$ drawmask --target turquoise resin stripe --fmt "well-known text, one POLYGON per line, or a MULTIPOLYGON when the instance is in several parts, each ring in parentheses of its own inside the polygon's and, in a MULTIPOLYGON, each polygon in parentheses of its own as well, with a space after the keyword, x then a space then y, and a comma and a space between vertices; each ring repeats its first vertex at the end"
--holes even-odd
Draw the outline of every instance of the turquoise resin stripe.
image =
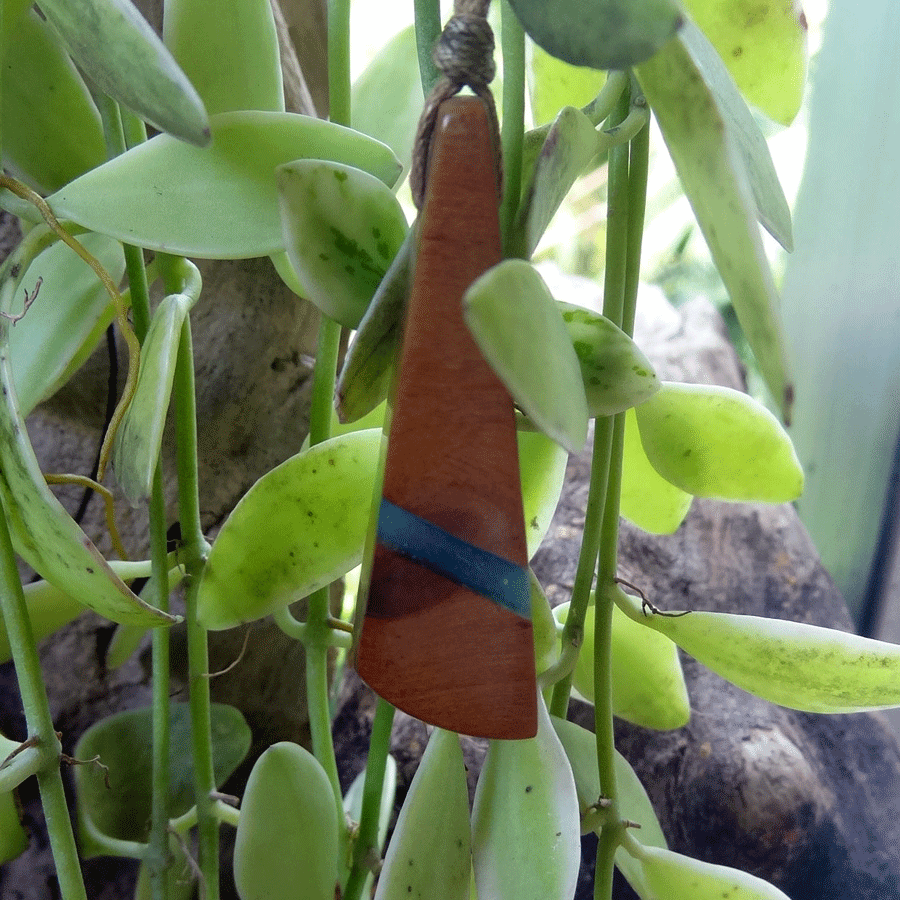
POLYGON ((378 524, 378 541, 387 548, 425 566, 459 584, 470 589, 518 615, 530 620, 530 584, 528 570, 492 553, 465 542, 428 521, 382 498, 378 524))

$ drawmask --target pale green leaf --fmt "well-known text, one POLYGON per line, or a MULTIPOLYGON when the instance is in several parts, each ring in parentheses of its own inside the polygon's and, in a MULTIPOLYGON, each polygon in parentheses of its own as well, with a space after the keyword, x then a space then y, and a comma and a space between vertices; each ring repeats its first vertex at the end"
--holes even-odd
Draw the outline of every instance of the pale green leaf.
MULTIPOLYGON (((103 837, 126 841, 146 841, 151 820, 152 780, 152 708, 146 707, 112 715, 91 726, 81 737, 74 751, 76 758, 87 760, 97 756, 108 769, 109 786, 106 782, 107 773, 99 767, 88 764, 74 767, 83 856, 107 855, 102 843, 103 837)), ((169 814, 174 817, 184 814, 195 804, 194 766, 192 751, 190 708, 187 703, 171 703, 170 708, 171 749, 169 756, 169 814)), ((251 733, 239 709, 223 704, 213 704, 210 711, 215 784, 220 787, 244 759, 250 749, 251 733)))
POLYGON ((284 250, 275 175, 277 166, 301 158, 328 159, 363 169, 391 186, 399 175, 400 165, 387 147, 365 136, 332 123, 292 113, 246 111, 220 114, 211 118, 212 142, 208 148, 197 148, 162 134, 85 174, 48 199, 56 215, 132 244, 163 252, 202 258, 246 258, 275 254, 284 250))
POLYGON ((255 0, 228 0, 227 13, 219 0, 165 0, 163 36, 166 45, 202 100, 209 115, 236 110, 285 110, 279 46, 271 3, 255 0))
POLYGON ((598 151, 599 137, 590 119, 581 111, 570 105, 560 110, 542 145, 518 211, 516 227, 524 231, 526 256, 532 254, 548 225, 577 178, 582 175, 598 151))
POLYGON ((672 0, 598 0, 588 5, 581 0, 511 0, 511 5, 526 32, 536 43, 553 56, 571 64, 601 69, 623 69, 647 59, 676 31, 682 20, 680 6, 672 0))
POLYGON ((102 91, 126 106, 156 128, 198 145, 209 142, 209 123, 201 99, 152 28, 129 0, 41 0, 41 10, 60 33, 76 63, 102 91))
POLYGON ((583 107, 595 98, 604 84, 605 75, 597 70, 568 64, 552 56, 535 44, 530 44, 531 56, 527 71, 533 121, 536 126, 553 121, 565 106, 583 107))
POLYGON ((623 453, 623 463, 620 499, 620 511, 623 516, 643 530, 655 534, 672 534, 677 530, 690 508, 693 497, 663 478, 650 463, 642 446, 635 411, 630 408, 626 413, 623 453))
POLYGON ((649 360, 626 333, 607 318, 588 309, 559 301, 558 306, 580 366, 590 417, 614 415, 641 403, 651 396, 659 389, 660 383, 649 360))
POLYGON ((0 795, 0 865, 17 857, 28 847, 29 837, 20 820, 18 805, 14 796, 10 791, 0 795))
MULTIPOLYGON (((218 534, 202 577, 198 598, 199 616, 205 627, 216 630, 258 619, 336 580, 361 562, 381 448, 382 429, 371 429, 335 437, 295 456, 262 477, 242 499, 218 534)), ((519 451, 528 548, 531 554, 543 538, 559 499, 565 470, 566 453, 541 434, 519 434, 519 451)))
POLYGON ((99 116, 87 89, 56 33, 32 8, 3 30, 4 40, 2 50, 4 65, 2 101, 3 141, 3 162, 12 172, 41 193, 48 193, 58 189, 79 175, 106 160, 107 154, 99 116))
POLYGON ((807 24, 800 5, 794 0, 776 0, 750 8, 734 0, 686 0, 685 4, 692 17, 715 47, 744 96, 774 120, 788 126, 799 111, 803 95, 806 72, 806 50, 807 24))
POLYGON ((139 374, 134 396, 117 431, 114 443, 113 462, 117 480, 126 498, 134 505, 150 497, 154 474, 159 458, 171 394, 182 327, 191 305, 191 299, 181 294, 172 294, 163 299, 155 311, 141 350, 139 374))
MULTIPOLYGON (((9 330, 9 340, 12 369, 21 414, 26 417, 37 404, 52 395, 84 361, 93 350, 100 335, 113 318, 114 310, 108 294, 92 269, 67 246, 59 241, 40 254, 30 266, 26 284, 34 286, 41 279, 40 288, 26 315, 9 330)), ((121 280, 126 265, 120 243, 102 235, 88 234, 80 237, 81 244, 97 258, 116 284, 121 280)))
POLYGON ((665 382, 659 392, 635 409, 643 448, 652 465, 665 479, 690 494, 732 500, 780 503, 796 499, 803 490, 803 473, 790 440, 777 419, 764 407, 746 394, 723 387, 665 382))
POLYGON ((276 174, 285 244, 291 265, 305 289, 303 294, 327 315, 349 328, 356 328, 403 242, 408 230, 403 211, 391 190, 379 179, 362 170, 333 162, 304 159, 279 167, 276 174))
POLYGON ((541 277, 531 264, 519 259, 509 259, 493 267, 475 281, 466 292, 463 299, 464 318, 482 353, 505 385, 518 405, 540 430, 574 453, 580 452, 587 438, 588 412, 579 363, 561 315, 541 277))
POLYGON ((407 171, 410 167, 413 144, 423 103, 423 95, 418 66, 413 62, 416 58, 416 43, 414 27, 410 26, 399 32, 387 43, 353 84, 351 101, 352 123, 354 128, 384 143, 392 149, 407 171))
POLYGON ((638 601, 624 594, 623 607, 630 616, 641 620, 673 641, 713 671, 745 690, 772 702, 791 708, 815 713, 847 713, 900 706, 900 646, 840 631, 807 624, 760 617, 708 612, 691 612, 685 615, 643 615, 638 601))
POLYGON ((757 210, 743 156, 725 124, 715 98, 680 34, 647 62, 637 67, 636 73, 654 113, 713 258, 770 391, 788 419, 793 395, 779 316, 777 293, 756 220, 757 210))

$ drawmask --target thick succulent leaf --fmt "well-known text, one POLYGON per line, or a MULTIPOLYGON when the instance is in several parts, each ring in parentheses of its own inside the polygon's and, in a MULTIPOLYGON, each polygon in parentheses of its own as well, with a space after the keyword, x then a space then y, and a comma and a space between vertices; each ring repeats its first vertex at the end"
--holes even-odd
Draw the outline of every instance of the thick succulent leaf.
POLYGON ((571 105, 560 110, 544 141, 531 173, 531 179, 524 193, 517 216, 516 228, 523 230, 525 235, 524 245, 526 256, 532 254, 548 225, 577 178, 582 175, 597 153, 600 138, 592 122, 584 113, 571 105))
POLYGON ((509 259, 493 267, 470 286, 463 297, 463 313, 466 322, 485 358, 505 385, 518 405, 540 430, 574 454, 581 450, 587 438, 588 411, 579 363, 561 315, 540 275, 529 263, 519 259, 509 259))
POLYGON ((593 69, 569 64, 552 56, 537 45, 530 45, 531 57, 527 70, 532 116, 536 127, 553 121, 565 106, 579 107, 587 105, 601 91, 606 75, 593 69))
POLYGON ((378 881, 375 900, 407 900, 412 897, 428 900, 468 900, 472 864, 468 793, 465 767, 458 734, 435 727, 431 735, 399 814, 378 881))
POLYGON ((10 861, 20 855, 28 847, 29 837, 21 822, 17 803, 12 791, 0 795, 0 865, 10 861))
MULTIPOLYGON (((614 607, 612 627, 611 685, 614 715, 641 726, 658 730, 669 730, 683 727, 690 718, 689 699, 676 645, 662 634, 651 632, 641 624, 630 619, 618 609, 614 607)), ((573 675, 573 686, 589 702, 594 703, 595 606, 591 605, 586 611, 583 640, 573 675)), ((554 615, 561 624, 565 623, 569 610, 569 602, 554 608, 554 615)))
POLYGON ((570 763, 552 725, 543 698, 538 694, 538 731, 536 737, 524 740, 491 740, 477 785, 472 816, 472 845, 474 870, 478 896, 501 900, 540 898, 544 900, 570 900, 574 896, 580 861, 580 821, 578 797, 570 763))
POLYGON ((241 900, 323 900, 334 896, 338 882, 338 859, 339 829, 330 782, 322 766, 312 754, 297 744, 282 741, 266 749, 253 767, 243 797, 234 850, 234 871, 235 883, 241 900))
POLYGON ((41 10, 62 36, 74 60, 101 90, 127 107, 156 128, 198 145, 209 142, 209 123, 201 99, 154 31, 129 0, 41 0, 41 10))
MULTIPOLYGON (((52 395, 84 361, 93 350, 100 335, 112 319, 114 310, 108 294, 92 269, 67 246, 60 242, 51 246, 37 257, 28 269, 28 284, 35 284, 41 279, 40 289, 27 314, 9 330, 10 355, 14 382, 22 415, 27 416, 38 403, 52 395)), ((125 265, 121 244, 105 236, 89 233, 79 238, 84 247, 98 259, 116 283, 123 277, 125 265)))
POLYGON ((409 295, 412 265, 412 256, 417 228, 415 223, 409 230, 403 244, 389 267, 363 317, 345 358, 336 386, 337 409, 342 422, 353 422, 365 416, 383 402, 387 396, 401 337, 401 324, 409 295))
POLYGON ((410 166, 414 140, 423 103, 423 95, 418 66, 410 62, 416 58, 416 43, 414 26, 409 26, 399 32, 387 43, 353 84, 351 101, 352 124, 355 129, 373 137, 390 147, 407 170, 410 166))
POLYGON ((760 617, 708 612, 691 612, 685 615, 655 615, 644 617, 638 600, 623 594, 620 602, 627 613, 665 635, 705 665, 736 685, 762 698, 789 708, 818 713, 846 713, 900 706, 900 646, 839 631, 807 624, 760 617))
POLYGON ((86 87, 56 33, 33 9, 29 9, 3 30, 3 48, 4 71, 2 100, 3 142, 3 162, 11 171, 41 193, 51 193, 86 171, 104 162, 107 156, 99 115, 86 87))
POLYGON ((117 432, 114 444, 113 462, 118 483, 127 499, 134 505, 150 497, 154 474, 161 450, 163 434, 171 396, 182 326, 192 304, 191 299, 184 294, 172 294, 163 299, 155 311, 141 350, 140 367, 135 393, 117 432))
POLYGON ((257 0, 229 0, 226 15, 218 0, 165 0, 163 35, 164 42, 200 96, 209 115, 236 110, 285 110, 278 39, 271 5, 257 0))
POLYGON ((44 578, 87 606, 113 621, 144 625, 149 627, 170 624, 178 619, 150 606, 135 595, 116 574, 90 540, 48 488, 28 437, 15 392, 8 342, 9 320, 0 317, 0 384, 3 388, 0 403, 0 496, 17 553, 44 578))
MULTIPOLYGON (((340 435, 295 456, 262 477, 244 496, 217 536, 202 577, 198 598, 199 618, 207 629, 223 629, 260 618, 336 580, 361 562, 380 452, 382 433, 381 428, 340 435)), ((560 496, 567 454, 541 434, 519 434, 519 450, 528 546, 532 553, 545 534, 560 496)))
POLYGON ((600 0, 587 4, 580 0, 511 0, 511 6, 529 36, 552 56, 572 64, 600 69, 623 69, 650 58, 679 27, 682 19, 679 5, 673 0, 600 0))
POLYGON ((671 534, 675 532, 687 514, 693 499, 692 495, 673 485, 659 474, 647 458, 642 445, 635 412, 631 409, 626 412, 620 504, 620 514, 645 531, 655 534, 671 534))
POLYGON ((643 448, 656 471, 674 485, 693 495, 743 501, 786 502, 797 498, 803 489, 803 473, 789 438, 778 421, 767 409, 747 395, 729 388, 666 382, 655 395, 635 409, 643 448))
POLYGON ((327 315, 349 328, 356 328, 403 242, 408 230, 404 214, 392 191, 379 179, 360 169, 328 161, 304 159, 278 167, 277 178, 284 241, 290 263, 304 288, 304 294, 327 315))
POLYGON ((777 294, 756 221, 757 209, 743 157, 734 136, 726 126, 714 95, 680 34, 648 61, 635 70, 653 110, 685 190, 767 385, 786 418, 789 418, 792 391, 780 320, 777 294))
POLYGON ((685 4, 691 16, 717 50, 744 96, 774 120, 788 126, 798 113, 803 96, 807 59, 806 49, 807 25, 800 4, 793 0, 779 0, 754 7, 751 14, 745 5, 734 0, 686 0, 685 4))
POLYGON ((642 900, 655 900, 663 897, 667 900, 757 900, 789 900, 786 894, 761 878, 739 870, 694 859, 663 848, 643 847, 644 857, 638 861, 649 893, 641 893, 642 900))
MULTIPOLYGON (((83 734, 75 748, 75 756, 80 759, 90 759, 97 756, 108 769, 109 787, 104 771, 92 765, 76 766, 74 770, 78 800, 78 815, 82 833, 82 855, 89 857, 108 853, 102 843, 103 837, 129 841, 146 841, 151 816, 152 774, 152 709, 147 707, 115 714, 96 723, 83 734)), ((170 708, 170 724, 171 734, 169 798, 171 815, 177 817, 188 811, 195 803, 190 713, 188 703, 171 703, 170 708)), ((221 786, 245 758, 250 748, 251 736, 250 730, 239 710, 225 704, 213 704, 211 708, 213 763, 216 785, 221 786)))
POLYGON ((553 610, 533 570, 529 567, 530 595, 530 604, 535 654, 535 667, 538 674, 542 673, 555 663, 559 654, 559 643, 557 625, 553 610))
POLYGON ((364 169, 392 186, 401 169, 389 148, 359 133, 328 122, 291 113, 244 111, 219 114, 211 118, 212 145, 201 149, 161 134, 79 178, 48 199, 56 215, 132 244, 163 252, 202 258, 250 258, 284 251, 275 174, 277 166, 301 158, 328 159, 364 169))
POLYGON ((605 317, 585 308, 562 302, 557 302, 578 360, 584 385, 590 417, 615 415, 641 403, 657 391, 660 383, 649 360, 625 332, 605 317))
POLYGON ((791 212, 778 177, 765 137, 719 55, 701 31, 692 23, 686 23, 679 37, 704 79, 715 100, 727 132, 744 163, 760 222, 779 243, 789 251, 793 249, 791 212))

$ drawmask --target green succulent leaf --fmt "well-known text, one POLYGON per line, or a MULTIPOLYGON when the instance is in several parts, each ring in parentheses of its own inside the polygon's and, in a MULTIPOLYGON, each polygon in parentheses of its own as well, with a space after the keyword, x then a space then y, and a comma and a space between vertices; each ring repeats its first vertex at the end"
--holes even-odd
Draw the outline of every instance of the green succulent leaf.
POLYGON ((118 101, 155 127, 199 146, 209 142, 209 123, 201 99, 154 31, 129 0, 41 0, 41 10, 61 35, 76 63, 102 91, 118 101))
POLYGON ((578 360, 562 318, 544 281, 531 264, 519 259, 509 259, 493 267, 470 286, 463 297, 463 315, 468 326, 486 359, 510 392, 514 400, 539 429, 571 452, 578 453, 587 439, 588 411, 578 360))
POLYGON ((78 178, 47 200, 57 216, 132 244, 162 252, 201 258, 250 258, 283 252, 284 248, 275 176, 277 166, 301 158, 326 159, 362 168, 392 186, 400 173, 400 165, 387 147, 359 133, 328 122, 297 114, 265 111, 239 111, 211 117, 212 144, 200 149, 161 134, 78 178))
POLYGON ((657 391, 660 383, 649 360, 626 333, 607 318, 588 309, 558 301, 558 306, 576 354, 584 385, 590 417, 614 415, 641 403, 657 391))
POLYGON ((304 159, 279 167, 277 177, 285 245, 290 263, 304 288, 304 294, 327 315, 349 328, 357 327, 409 231, 403 211, 391 190, 379 179, 359 169, 332 162, 304 159))
POLYGON ((744 96, 774 120, 788 126, 798 113, 803 96, 807 62, 807 25, 800 6, 793 0, 781 0, 754 7, 752 13, 743 5, 732 0, 686 0, 685 4, 691 16, 717 50, 744 96))
POLYGON ((900 706, 900 646, 839 631, 802 623, 760 617, 708 612, 644 616, 637 600, 623 593, 619 601, 625 613, 665 635, 705 665, 739 687, 762 698, 789 708, 818 713, 847 713, 900 706))
POLYGON ((761 878, 739 870, 694 859, 662 848, 644 846, 639 863, 648 892, 641 894, 642 898, 664 897, 668 900, 721 900, 726 897, 730 900, 789 900, 786 894, 761 878))
POLYGON ((530 593, 530 604, 535 653, 536 672, 540 674, 556 662, 558 654, 559 642, 554 612, 533 570, 529 567, 530 593))
MULTIPOLYGON (((614 715, 643 727, 659 730, 671 730, 686 726, 690 716, 689 699, 676 645, 662 634, 651 634, 649 629, 629 618, 616 607, 613 611, 612 631, 611 680, 614 715)), ((595 608, 592 604, 586 611, 583 640, 573 675, 573 686, 589 702, 594 703, 594 648, 595 608)), ((561 624, 565 623, 570 608, 567 602, 553 609, 554 615, 561 624)))
POLYGON ((477 785, 472 816, 472 843, 474 870, 478 896, 506 900, 529 897, 550 900, 566 900, 574 896, 580 861, 580 821, 578 797, 570 763, 552 725, 543 698, 538 694, 538 731, 536 737, 523 740, 491 740, 477 785))
POLYGON ((213 0, 165 0, 163 41, 200 96, 209 115, 236 110, 285 110, 280 55, 272 5, 254 0, 229 0, 226 15, 220 3, 213 0))
MULTIPOLYGON (((26 315, 9 330, 10 357, 20 413, 25 417, 42 401, 51 396, 80 366, 94 348, 101 334, 113 318, 114 310, 108 295, 93 270, 60 241, 42 252, 29 267, 27 284, 34 285, 40 280, 40 288, 26 315)), ((125 265, 121 244, 103 235, 87 234, 80 238, 82 245, 100 261, 115 283, 123 277, 125 265)))
MULTIPOLYGON (((115 714, 96 723, 83 734, 75 748, 75 757, 89 760, 96 756, 108 769, 109 787, 104 770, 88 764, 74 768, 83 855, 89 857, 109 853, 103 840, 146 842, 151 816, 152 785, 151 780, 152 720, 153 710, 148 707, 115 714)), ((187 703, 172 703, 170 707, 171 742, 169 799, 171 816, 176 817, 188 811, 195 803, 190 711, 187 703)), ((211 721, 215 783, 220 787, 245 758, 250 748, 251 732, 239 710, 225 704, 212 704, 211 721)))
POLYGON ((623 466, 620 499, 620 512, 627 519, 645 531, 655 534, 671 534, 675 532, 689 511, 693 496, 672 484, 659 474, 648 459, 642 445, 635 410, 630 408, 626 413, 623 452, 623 466))
POLYGON ((552 56, 537 45, 531 45, 531 60, 527 69, 533 121, 537 126, 553 121, 565 106, 579 107, 587 105, 598 94, 604 83, 605 75, 593 69, 569 64, 552 56))
POLYGON ((10 861, 20 855, 28 847, 29 837, 21 822, 16 800, 11 791, 0 795, 0 865, 10 861))
POLYGON ((779 314, 777 293, 756 221, 757 210, 744 155, 739 147, 739 135, 726 125, 727 116, 723 113, 703 71, 692 55, 691 46, 700 39, 685 26, 689 38, 680 34, 651 59, 636 68, 636 73, 654 113, 687 195, 767 385, 788 419, 793 395, 779 314))
POLYGON ((154 474, 161 450, 163 434, 170 401, 182 328, 193 300, 184 294, 172 294, 163 299, 155 311, 141 350, 140 367, 135 393, 116 434, 113 451, 113 463, 117 480, 125 496, 133 506, 150 497, 154 474))
POLYGON ((605 70, 627 68, 652 56, 679 27, 682 17, 679 5, 671 0, 597 0, 589 5, 579 0, 511 0, 511 6, 527 33, 536 43, 553 56, 571 64, 605 70))
POLYGON ((431 735, 398 817, 379 878, 374 900, 407 900, 412 897, 428 900, 468 900, 472 862, 466 771, 458 734, 435 727, 431 735))
POLYGON ((656 471, 674 485, 693 495, 740 501, 785 502, 798 498, 803 489, 803 473, 789 438, 776 418, 764 407, 746 394, 723 387, 665 382, 658 393, 635 409, 643 448, 656 471))
POLYGON ((58 189, 84 172, 102 163, 107 155, 99 115, 87 89, 56 33, 33 9, 29 9, 3 29, 3 47, 4 72, 2 102, 3 138, 3 162, 12 172, 41 193, 48 193, 58 189))
POLYGON ((591 120, 582 112, 572 106, 566 106, 558 113, 540 149, 518 210, 516 228, 524 231, 524 249, 527 256, 532 254, 550 222, 574 183, 585 171, 598 152, 599 137, 591 120))
POLYGON ((266 749, 253 767, 242 801, 234 852, 234 878, 241 900, 323 900, 334 896, 338 878, 338 851, 339 831, 330 782, 323 768, 313 755, 297 744, 281 741, 266 749))
POLYGON ((423 95, 418 66, 409 63, 416 58, 416 42, 414 26, 409 26, 396 34, 382 49, 353 84, 351 102, 353 128, 384 143, 394 151, 406 171, 410 168, 414 140, 423 104, 423 95))
POLYGON ((403 243, 376 291, 358 327, 355 337, 348 350, 337 383, 336 392, 338 413, 343 422, 354 422, 371 412, 387 397, 401 338, 401 324, 410 288, 413 250, 417 228, 415 223, 409 230, 403 243))
MULTIPOLYGON (((340 435, 295 456, 262 477, 243 497, 217 536, 202 577, 198 598, 199 617, 205 628, 222 629, 258 619, 334 581, 360 563, 367 529, 382 438, 381 428, 340 435)), ((565 453, 541 434, 519 434, 519 451, 529 551, 533 553, 548 528, 561 491, 567 457, 565 453)))

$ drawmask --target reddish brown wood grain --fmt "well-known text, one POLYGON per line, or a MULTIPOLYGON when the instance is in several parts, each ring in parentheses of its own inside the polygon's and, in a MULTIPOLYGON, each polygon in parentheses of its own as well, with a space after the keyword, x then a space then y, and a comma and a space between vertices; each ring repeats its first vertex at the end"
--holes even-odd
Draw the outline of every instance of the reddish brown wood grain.
MULTIPOLYGON (((513 404, 509 394, 482 357, 462 318, 462 297, 469 284, 501 259, 495 156, 485 105, 476 97, 458 97, 441 104, 432 143, 413 280, 406 321, 386 459, 383 496, 391 502, 431 522, 459 538, 521 566, 528 566, 513 404)), ((358 673, 380 695, 404 711, 434 725, 472 735, 499 738, 525 738, 536 734, 536 694, 531 621, 382 546, 376 546, 357 658, 358 673)))

